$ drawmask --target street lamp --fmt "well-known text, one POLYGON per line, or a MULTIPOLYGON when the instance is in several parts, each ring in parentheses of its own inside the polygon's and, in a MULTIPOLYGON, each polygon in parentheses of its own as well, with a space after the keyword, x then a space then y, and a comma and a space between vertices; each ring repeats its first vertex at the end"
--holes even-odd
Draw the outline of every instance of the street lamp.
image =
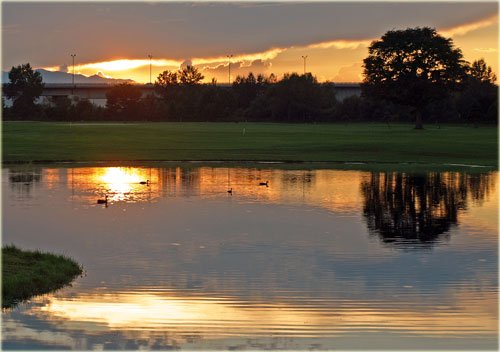
POLYGON ((70 55, 72 58, 72 64, 73 68, 72 77, 72 95, 74 95, 75 83, 74 81, 75 77, 75 60, 76 54, 70 54, 70 55))
POLYGON ((231 54, 229 55, 227 55, 227 56, 229 60, 228 71, 229 69, 229 84, 231 84, 231 58, 234 56, 231 54))
POLYGON ((149 53, 148 57, 150 60, 150 82, 148 83, 152 84, 152 61, 151 61, 153 56, 150 54, 149 53))
POLYGON ((304 61, 304 76, 306 73, 306 60, 308 56, 306 55, 304 56, 302 56, 302 57, 304 61))

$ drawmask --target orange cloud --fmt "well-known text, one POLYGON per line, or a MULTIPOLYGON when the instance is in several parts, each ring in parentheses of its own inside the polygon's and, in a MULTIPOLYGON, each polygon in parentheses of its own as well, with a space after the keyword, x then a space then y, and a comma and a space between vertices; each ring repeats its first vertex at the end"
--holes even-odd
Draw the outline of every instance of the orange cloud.
MULTIPOLYGON (((266 51, 256 53, 242 54, 237 54, 232 56, 230 61, 241 62, 249 62, 257 60, 262 60, 262 61, 274 59, 279 54, 288 48, 273 48, 266 51)), ((211 64, 225 62, 229 61, 227 56, 217 56, 219 57, 201 58, 193 58, 192 61, 194 65, 211 64)))
POLYGON ((361 46, 369 46, 373 39, 367 39, 363 40, 336 40, 323 42, 307 45, 306 48, 317 49, 327 49, 331 48, 340 49, 350 49, 354 50, 361 46))
POLYGON ((498 15, 497 14, 481 20, 453 27, 447 28, 440 30, 441 34, 447 37, 458 36, 462 36, 472 31, 473 31, 499 23, 498 22, 498 15))
MULTIPOLYGON (((333 48, 340 49, 355 49, 361 46, 368 46, 371 40, 335 40, 323 42, 315 43, 303 46, 296 46, 277 48, 272 48, 268 50, 254 53, 236 54, 231 57, 231 62, 240 62, 249 64, 257 60, 264 61, 268 61, 274 59, 281 53, 292 48, 325 49, 333 48)), ((164 59, 163 58, 150 60, 146 59, 123 59, 99 62, 86 63, 75 65, 75 71, 85 73, 93 73, 99 71, 114 72, 131 70, 151 65, 155 67, 180 67, 182 60, 164 59)), ((190 59, 193 65, 215 65, 228 62, 228 56, 217 56, 215 57, 199 57, 190 59)), ((54 66, 52 67, 44 67, 44 69, 56 71, 58 67, 54 66)), ((69 66, 68 69, 73 69, 69 66)))
POLYGON ((359 82, 363 80, 362 69, 363 62, 357 62, 349 66, 344 66, 339 69, 338 74, 332 79, 336 82, 359 82))

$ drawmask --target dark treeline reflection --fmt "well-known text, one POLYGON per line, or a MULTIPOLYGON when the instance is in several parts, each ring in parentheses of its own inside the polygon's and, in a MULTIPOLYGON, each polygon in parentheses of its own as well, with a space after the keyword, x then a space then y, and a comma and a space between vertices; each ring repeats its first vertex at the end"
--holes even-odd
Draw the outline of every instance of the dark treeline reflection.
POLYGON ((41 176, 40 172, 36 171, 31 171, 33 172, 11 172, 9 175, 9 181, 12 183, 27 183, 40 182, 41 178, 41 176))
POLYGON ((16 190, 18 196, 31 198, 32 187, 37 183, 40 183, 42 179, 42 173, 40 169, 32 170, 14 171, 9 171, 9 183, 12 189, 16 190))
POLYGON ((370 233, 378 235, 384 243, 406 250, 432 247, 434 243, 448 239, 448 232, 450 228, 458 223, 458 213, 466 209, 468 201, 481 203, 489 193, 492 179, 490 174, 437 173, 420 174, 416 175, 392 172, 394 173, 372 173, 369 180, 362 182, 361 189, 364 200, 363 213, 370 233))

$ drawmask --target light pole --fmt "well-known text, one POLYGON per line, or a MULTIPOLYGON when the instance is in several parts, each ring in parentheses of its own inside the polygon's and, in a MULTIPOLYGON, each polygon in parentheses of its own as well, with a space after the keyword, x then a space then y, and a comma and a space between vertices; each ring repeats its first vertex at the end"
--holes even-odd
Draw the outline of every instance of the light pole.
POLYGON ((231 84, 231 58, 234 56, 231 54, 229 55, 227 55, 229 63, 228 65, 229 75, 229 84, 231 84))
POLYGON ((304 56, 302 56, 302 57, 304 61, 304 76, 306 73, 306 60, 308 56, 306 55, 304 56))
POLYGON ((152 55, 150 54, 149 53, 148 57, 150 61, 150 82, 148 83, 152 84, 152 60, 151 62, 152 58, 152 55))
POLYGON ((72 77, 72 95, 74 95, 75 84, 74 80, 75 76, 75 60, 76 54, 70 54, 70 55, 72 58, 72 64, 73 68, 72 77))

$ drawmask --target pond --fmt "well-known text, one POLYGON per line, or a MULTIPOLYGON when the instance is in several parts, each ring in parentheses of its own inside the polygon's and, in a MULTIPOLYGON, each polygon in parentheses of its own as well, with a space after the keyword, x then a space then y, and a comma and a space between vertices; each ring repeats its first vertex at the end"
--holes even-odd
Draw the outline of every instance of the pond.
POLYGON ((185 349, 189 350, 266 349, 497 349, 498 314, 498 172, 432 172, 419 173, 377 172, 321 169, 281 169, 276 166, 241 167, 218 165, 158 165, 145 167, 29 166, 21 165, 2 169, 3 244, 66 254, 82 264, 86 274, 58 292, 40 296, 2 313, 2 349, 185 349), (108 204, 96 204, 107 195, 108 204))

